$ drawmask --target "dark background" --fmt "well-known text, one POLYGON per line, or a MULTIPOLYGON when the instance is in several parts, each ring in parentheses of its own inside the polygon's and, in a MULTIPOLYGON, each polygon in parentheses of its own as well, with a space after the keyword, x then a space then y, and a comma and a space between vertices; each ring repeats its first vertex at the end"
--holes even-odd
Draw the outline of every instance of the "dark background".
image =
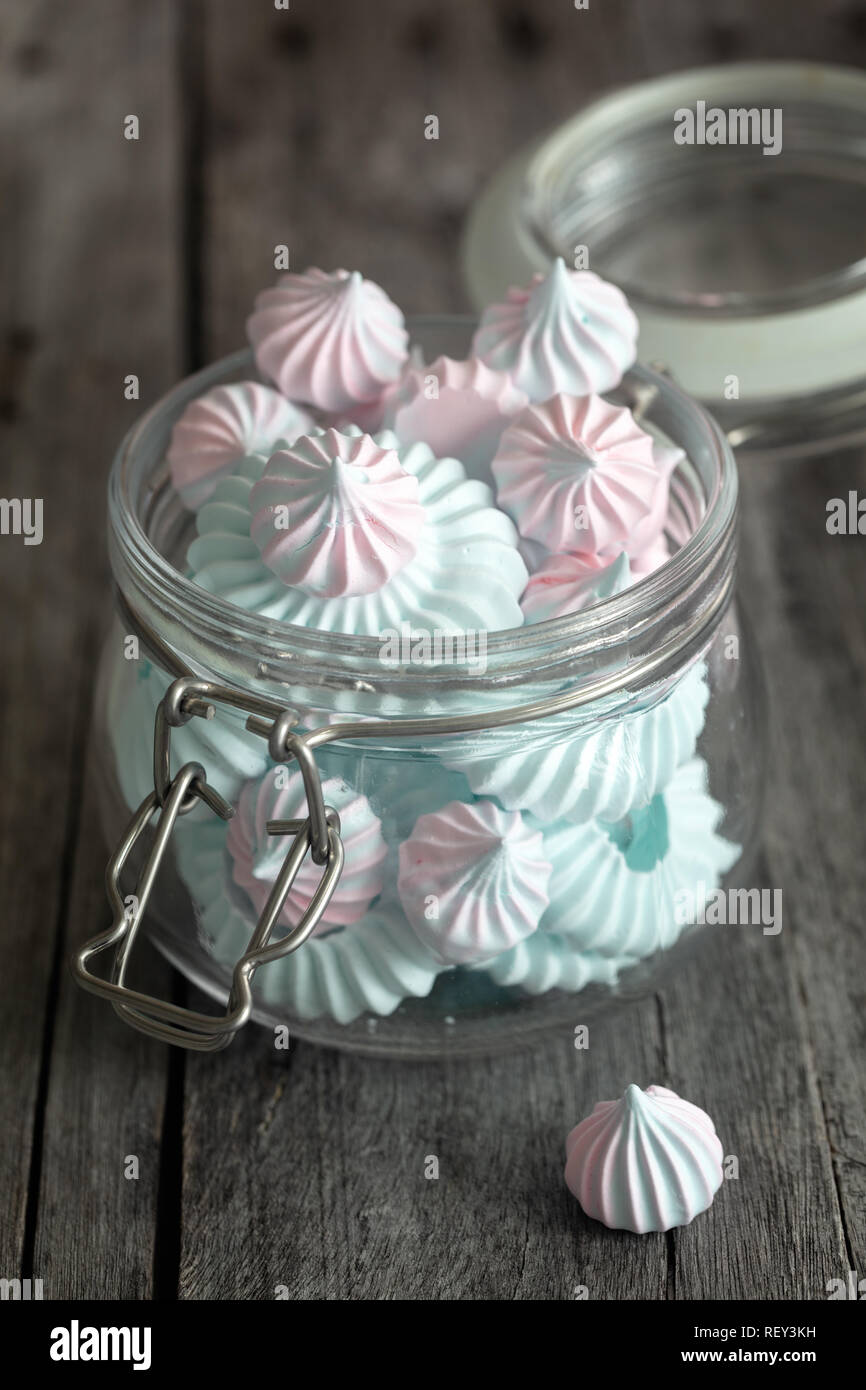
MULTIPOLYGON (((456 251, 468 202, 511 150, 611 84, 684 66, 765 56, 866 63, 866 4, 772 0, 594 0, 580 13, 568 1, 293 0, 287 14, 267 0, 74 0, 0 4, 0 449, 3 495, 45 498, 45 540, 40 548, 2 537, 0 884, 0 1277, 42 1277, 47 1297, 271 1298, 280 1283, 295 1297, 568 1298, 583 1283, 593 1298, 823 1297, 827 1280, 866 1270, 864 1242, 864 805, 866 801, 864 541, 825 536, 825 499, 866 483, 863 453, 744 469, 742 588, 767 661, 774 713, 764 875, 785 890, 785 928, 779 938, 723 936, 660 993, 593 1026, 589 1052, 575 1053, 567 1036, 531 1054, 469 1064, 406 1066, 342 1057, 299 1045, 287 1058, 255 1027, 218 1057, 183 1056, 136 1036, 69 981, 67 949, 105 925, 104 855, 86 770, 99 751, 88 734, 92 676, 110 595, 104 547, 104 485, 112 451, 141 406, 123 400, 123 377, 138 373, 145 405, 190 369, 240 345, 253 294, 273 279, 273 245, 288 243, 294 265, 361 267, 409 311, 464 308, 456 251), (710 1111, 742 1174, 693 1227, 663 1237, 611 1234, 584 1219, 561 1183, 563 1134, 599 1099, 617 1095, 630 1080, 667 1084, 710 1111), (122 139, 123 116, 140 116, 140 141, 122 139), (440 141, 423 140, 425 114, 440 116, 440 141), (424 1156, 439 1155, 440 1181, 424 1181, 424 1156), (125 1155, 140 1157, 139 1181, 123 1179, 125 1155)), ((154 990, 185 991, 154 956, 147 966, 154 990)))

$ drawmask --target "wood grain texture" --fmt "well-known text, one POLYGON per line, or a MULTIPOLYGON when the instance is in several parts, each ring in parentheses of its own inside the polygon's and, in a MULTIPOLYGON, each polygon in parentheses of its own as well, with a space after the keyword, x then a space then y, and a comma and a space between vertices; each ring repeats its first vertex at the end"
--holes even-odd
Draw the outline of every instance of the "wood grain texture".
POLYGON ((42 1277, 46 1295, 142 1296, 151 1285, 155 1182, 118 1183, 123 1155, 140 1149, 149 1158, 159 1130, 166 1058, 144 1046, 73 985, 66 969, 65 951, 107 920, 101 881, 105 852, 92 801, 81 805, 93 670, 105 614, 108 576, 104 548, 105 482, 112 452, 141 407, 123 398, 124 375, 138 373, 144 402, 161 392, 180 371, 176 201, 176 112, 165 94, 173 79, 173 23, 169 4, 141 7, 132 0, 88 0, 64 11, 46 3, 4 7, 0 177, 3 187, 3 343, 11 361, 2 413, 3 494, 44 498, 44 542, 28 549, 12 536, 0 541, 5 616, 2 667, 4 792, 0 830, 0 894, 5 908, 0 953, 3 1028, 0 1043, 0 1161, 9 1219, 0 1222, 0 1273, 42 1277), (141 118, 140 142, 123 139, 123 118, 132 112, 141 118))
POLYGON ((866 1066, 866 941, 863 930, 866 877, 862 810, 866 796, 866 603, 866 550, 860 536, 829 536, 826 529, 828 499, 866 492, 866 458, 863 450, 768 468, 744 466, 743 589, 750 597, 759 627, 774 711, 774 749, 768 793, 767 854, 774 881, 784 886, 790 947, 823 1122, 829 1142, 842 1217, 848 1270, 866 1266, 866 1066))
POLYGON ((657 1077, 660 1063, 655 1006, 651 1000, 590 1026, 590 1049, 575 1051, 570 1033, 524 1055, 459 1063, 404 1064, 345 1056, 301 1045, 287 1056, 277 1053, 265 1030, 245 1037, 218 1066, 198 1059, 187 1068, 182 1295, 188 1298, 273 1298, 280 1284, 295 1298, 569 1299, 582 1284, 593 1298, 664 1298, 667 1278, 666 1240, 607 1233, 581 1215, 562 1184, 565 1133, 598 1096, 617 1093, 622 1074, 657 1077), (425 1177, 425 1162, 438 1158, 439 1179, 425 1177))
MULTIPOLYGON (((122 375, 139 372, 146 403, 188 367, 239 346, 254 293, 273 278, 273 246, 288 243, 293 265, 361 265, 411 311, 465 308, 457 258, 463 215, 478 187, 511 150, 614 83, 695 63, 757 57, 800 57, 866 64, 866 8, 850 4, 604 0, 579 13, 565 0, 436 0, 293 0, 289 12, 227 0, 82 0, 71 10, 2 1, 0 15, 0 181, 3 187, 0 372, 3 495, 45 497, 46 539, 41 548, 0 540, 0 580, 6 600, 0 680, 3 795, 0 805, 0 1158, 6 1219, 0 1221, 0 1274, 44 1277, 48 1296, 225 1298, 434 1299, 590 1299, 821 1298, 828 1279, 866 1270, 866 1110, 862 808, 866 794, 864 542, 825 535, 825 500, 866 484, 865 454, 744 468, 741 585, 768 669, 773 712, 764 883, 784 888, 785 926, 779 938, 729 928, 654 997, 591 1024, 589 1051, 575 1052, 570 1032, 525 1055, 463 1063, 396 1065, 299 1046, 278 1054, 269 1033, 252 1028, 225 1054, 180 1059, 137 1037, 67 980, 62 953, 101 924, 103 848, 84 774, 91 675, 106 587, 101 499, 109 456, 138 407, 122 400, 122 375), (583 1217, 562 1184, 564 1134, 580 1116, 631 1081, 667 1083, 710 1111, 740 1169, 702 1221, 666 1237, 609 1233, 583 1217), (125 113, 140 114, 143 138, 129 146, 119 128, 125 113), (439 115, 440 141, 423 140, 424 115, 439 115), (142 1161, 138 1183, 122 1177, 126 1154, 142 1161)), ((143 965, 154 988, 166 990, 169 971, 152 959, 143 965)))

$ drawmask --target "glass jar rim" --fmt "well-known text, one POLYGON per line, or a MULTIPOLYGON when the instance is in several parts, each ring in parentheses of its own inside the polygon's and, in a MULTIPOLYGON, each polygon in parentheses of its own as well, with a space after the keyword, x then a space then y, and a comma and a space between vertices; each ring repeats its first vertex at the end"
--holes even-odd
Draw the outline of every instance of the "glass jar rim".
MULTIPOLYGON (((376 690, 378 681, 412 699, 437 691, 481 690, 543 679, 545 670, 555 680, 612 662, 623 665, 621 685, 628 684, 630 654, 650 643, 661 628, 681 634, 674 650, 686 652, 720 620, 731 591, 736 547, 737 475, 732 450, 714 418, 670 379, 644 366, 633 367, 626 380, 652 391, 691 432, 692 445, 672 436, 691 461, 695 440, 701 443, 704 494, 702 514, 692 531, 666 563, 624 591, 582 612, 486 634, 486 672, 480 678, 471 662, 419 663, 397 670, 383 661, 381 637, 344 635, 282 623, 237 606, 199 586, 173 565, 153 542, 147 528, 155 497, 169 486, 164 450, 173 421, 193 398, 230 380, 257 378, 251 350, 243 349, 182 380, 150 407, 132 427, 118 449, 109 479, 109 539, 113 573, 128 610, 149 620, 166 617, 196 637, 195 649, 202 666, 216 669, 201 653, 242 643, 249 668, 258 678, 285 685, 299 681, 298 657, 303 658, 303 683, 344 690, 376 690)), ((425 315, 407 319, 410 333, 434 327, 467 331, 476 320, 464 315, 425 315)))
MULTIPOLYGON (((638 82, 598 97, 536 144, 527 159, 523 184, 522 211, 530 237, 535 239, 546 264, 561 252, 539 209, 539 202, 565 187, 572 187, 576 170, 591 171, 610 149, 620 150, 637 136, 646 139, 648 121, 672 118, 674 103, 679 108, 691 96, 709 106, 724 102, 749 102, 759 94, 763 99, 783 103, 783 112, 799 101, 805 111, 823 112, 826 120, 849 123, 850 129, 832 128, 824 137, 840 143, 845 135, 850 135, 852 155, 863 165, 861 125, 866 116, 866 73, 838 65, 770 60, 685 69, 638 82)), ((814 306, 823 307, 863 291, 866 284, 866 255, 783 288, 751 291, 660 290, 613 275, 640 317, 644 308, 653 308, 696 320, 780 315, 814 306)), ((659 154, 658 144, 644 148, 637 166, 645 172, 648 160, 659 154)), ((720 157, 743 147, 735 143, 714 147, 720 157)), ((815 151, 803 148, 802 155, 814 164, 815 151)), ((771 176, 777 167, 771 158, 765 171, 771 176)))
MULTIPOLYGON (((677 70, 604 93, 510 158, 493 176, 472 206, 463 236, 463 268, 473 303, 479 307, 548 268, 556 253, 570 261, 577 244, 590 246, 592 267, 625 290, 640 321, 643 358, 669 365, 689 393, 704 402, 733 433, 734 446, 773 456, 793 448, 799 457, 858 442, 866 430, 866 385, 860 348, 866 300, 866 260, 855 234, 866 178, 862 129, 866 114, 866 73, 845 66, 773 60, 677 70), (790 192, 803 177, 828 179, 846 204, 850 190, 860 190, 847 212, 844 247, 812 231, 803 246, 836 247, 829 262, 823 255, 793 257, 789 279, 773 285, 685 275, 681 283, 670 259, 663 274, 642 271, 644 248, 663 237, 668 190, 677 193, 670 227, 686 263, 713 260, 712 220, 682 213, 692 203, 700 209, 718 174, 720 159, 731 189, 790 192), (689 153, 673 140, 677 114, 700 101, 710 107, 783 109, 785 142, 778 159, 742 159, 742 139, 689 153), (648 217, 656 224, 655 236, 644 234, 648 217), (728 389, 732 372, 738 376, 737 395, 728 389)), ((766 197, 766 217, 784 217, 783 200, 766 197)))

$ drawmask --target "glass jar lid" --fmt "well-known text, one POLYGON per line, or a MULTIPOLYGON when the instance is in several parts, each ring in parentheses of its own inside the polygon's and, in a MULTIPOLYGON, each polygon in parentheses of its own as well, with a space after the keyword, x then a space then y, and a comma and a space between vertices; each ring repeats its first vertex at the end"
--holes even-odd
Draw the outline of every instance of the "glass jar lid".
POLYGON ((640 319, 640 358, 667 367, 684 388, 711 408, 727 428, 732 443, 763 450, 805 451, 866 436, 866 73, 811 64, 761 63, 698 69, 653 79, 603 97, 514 159, 496 175, 471 212, 464 243, 464 267, 472 299, 480 308, 562 256, 569 265, 592 270, 623 287, 640 319))

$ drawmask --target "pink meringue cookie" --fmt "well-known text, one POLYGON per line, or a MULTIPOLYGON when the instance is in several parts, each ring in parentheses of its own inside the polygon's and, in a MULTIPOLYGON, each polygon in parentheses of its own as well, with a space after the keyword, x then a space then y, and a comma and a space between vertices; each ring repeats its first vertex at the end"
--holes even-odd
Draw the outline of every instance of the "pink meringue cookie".
POLYGON ((276 286, 259 294, 246 326, 260 372, 276 382, 285 395, 328 411, 345 412, 358 403, 375 401, 388 385, 399 378, 408 354, 408 336, 401 311, 376 283, 364 279, 358 271, 337 270, 331 275, 313 267, 304 273, 283 275, 276 286))
POLYGON ((487 799, 470 805, 455 800, 440 810, 419 817, 408 840, 399 847, 398 891, 406 917, 419 939, 447 964, 473 964, 495 957, 535 931, 549 901, 547 887, 552 867, 543 854, 543 836, 525 823, 519 812, 506 812, 487 799))
MULTIPOLYGON (((241 791, 236 814, 229 823, 225 841, 234 881, 249 897, 257 914, 261 913, 291 845, 288 835, 269 835, 267 821, 305 819, 308 813, 302 775, 297 768, 273 767, 262 777, 246 783, 241 791)), ((317 930, 340 925, 349 925, 359 921, 382 890, 387 849, 381 831, 381 823, 365 797, 335 777, 324 779, 322 785, 325 803, 335 809, 340 817, 342 838, 346 853, 345 866, 317 930)), ((322 869, 306 856, 284 905, 279 921, 294 927, 306 910, 321 879, 322 869)))
POLYGON ((290 443, 313 427, 313 417, 271 388, 256 382, 247 381, 214 388, 188 404, 173 429, 167 456, 173 484, 187 507, 195 511, 209 498, 220 478, 232 472, 244 457, 256 454, 268 455, 281 440, 290 443))
POLYGON ((590 552, 627 548, 640 524, 660 512, 659 494, 665 480, 655 460, 652 437, 638 427, 628 409, 615 406, 598 396, 557 395, 542 405, 529 406, 505 429, 492 465, 500 505, 511 514, 521 533, 546 545, 551 552, 585 551, 590 552))
POLYGON ((437 457, 457 457, 463 464, 469 477, 484 479, 504 429, 511 419, 528 404, 528 398, 505 373, 494 371, 477 359, 457 360, 441 356, 432 363, 410 369, 387 401, 385 419, 387 426, 394 430, 402 444, 426 442, 437 457))
POLYGON ((590 607, 628 588, 632 581, 629 559, 624 551, 610 559, 590 554, 554 554, 549 556, 533 574, 521 599, 521 607, 528 623, 535 623, 561 617, 590 607))
POLYGON ((379 446, 369 435, 343 435, 332 429, 299 440, 290 448, 274 453, 250 495, 251 535, 266 565, 286 584, 308 594, 328 598, 375 593, 413 558, 426 520, 417 478, 403 469, 396 450, 379 446))
POLYGON ((632 582, 637 582, 657 570, 671 558, 671 552, 664 534, 660 534, 650 545, 629 557, 629 564, 632 582))
POLYGON ((709 1207, 724 1178, 722 1166, 723 1150, 709 1114, 664 1087, 650 1086, 644 1091, 630 1084, 619 1101, 599 1102, 590 1115, 573 1129, 566 1140, 565 1182, 588 1216, 603 1222, 606 1226, 640 1233, 665 1231, 689 1223, 709 1207))
POLYGON ((568 270, 560 257, 546 274, 537 274, 527 289, 510 288, 504 303, 494 304, 484 311, 473 341, 473 352, 491 367, 508 372, 534 403, 559 393, 583 395, 614 389, 635 360, 639 322, 621 291, 592 272, 568 270))
POLYGON ((655 493, 653 505, 649 514, 635 525, 629 540, 629 553, 633 560, 633 572, 646 572, 637 557, 642 556, 650 559, 659 554, 658 544, 663 538, 663 532, 668 517, 671 478, 676 469, 687 457, 681 448, 665 446, 653 439, 653 456, 660 479, 660 484, 655 493))

